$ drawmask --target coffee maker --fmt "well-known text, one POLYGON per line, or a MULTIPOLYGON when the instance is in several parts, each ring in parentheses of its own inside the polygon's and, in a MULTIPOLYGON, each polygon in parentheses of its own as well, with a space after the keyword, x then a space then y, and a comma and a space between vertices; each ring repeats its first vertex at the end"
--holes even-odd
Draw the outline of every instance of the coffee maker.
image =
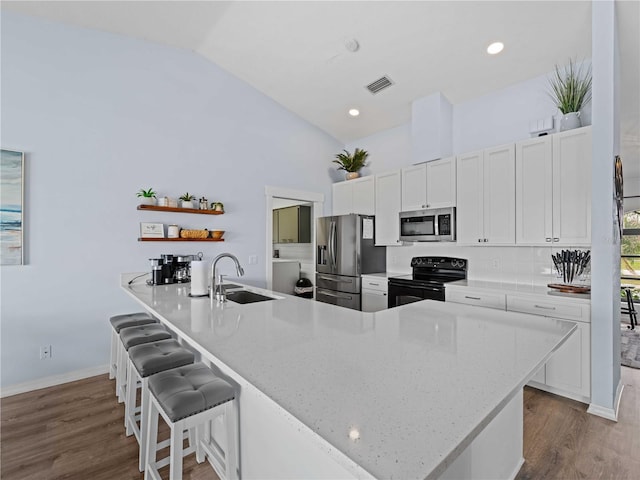
POLYGON ((163 278, 163 260, 160 258, 152 258, 148 260, 150 260, 152 269, 152 275, 151 279, 149 283, 152 285, 160 285, 164 283, 163 278))
POLYGON ((179 255, 174 258, 174 279, 176 283, 186 283, 190 282, 190 263, 193 259, 193 255, 179 255))
POLYGON ((202 259, 202 253, 200 252, 196 255, 184 255, 162 254, 160 258, 154 258, 150 259, 152 270, 152 277, 149 285, 160 285, 178 283, 189 283, 191 278, 191 273, 190 269, 192 260, 202 259))

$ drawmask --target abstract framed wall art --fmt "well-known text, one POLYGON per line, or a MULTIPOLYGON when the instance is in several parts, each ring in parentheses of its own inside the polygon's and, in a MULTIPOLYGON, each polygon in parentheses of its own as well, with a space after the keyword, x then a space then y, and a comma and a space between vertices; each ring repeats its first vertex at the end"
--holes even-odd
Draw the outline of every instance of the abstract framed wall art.
POLYGON ((23 216, 24 200, 24 153, 10 150, 0 149, 0 265, 22 265, 24 261, 24 227, 23 216))

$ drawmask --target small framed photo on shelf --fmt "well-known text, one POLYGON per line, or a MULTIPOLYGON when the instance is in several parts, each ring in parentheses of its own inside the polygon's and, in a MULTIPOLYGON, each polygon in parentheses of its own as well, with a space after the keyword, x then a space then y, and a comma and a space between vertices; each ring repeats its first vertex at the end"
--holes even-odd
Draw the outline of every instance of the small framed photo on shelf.
POLYGON ((152 223, 140 222, 140 234, 141 238, 165 238, 164 229, 164 225, 161 223, 152 223))

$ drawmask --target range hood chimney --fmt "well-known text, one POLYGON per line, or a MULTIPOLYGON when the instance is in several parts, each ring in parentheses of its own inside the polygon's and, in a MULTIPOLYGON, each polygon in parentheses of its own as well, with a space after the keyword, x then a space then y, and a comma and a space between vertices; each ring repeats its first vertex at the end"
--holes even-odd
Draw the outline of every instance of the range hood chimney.
POLYGON ((411 136, 412 142, 412 163, 416 164, 449 156, 453 154, 453 109, 452 105, 445 96, 439 92, 416 100, 412 104, 411 136))

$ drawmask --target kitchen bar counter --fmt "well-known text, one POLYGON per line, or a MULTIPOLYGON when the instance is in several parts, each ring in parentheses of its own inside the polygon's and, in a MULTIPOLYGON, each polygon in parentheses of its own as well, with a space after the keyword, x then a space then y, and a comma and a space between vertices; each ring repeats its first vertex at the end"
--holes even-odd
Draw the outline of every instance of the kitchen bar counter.
MULTIPOLYGON (((472 463, 470 449, 493 431, 504 410, 515 407, 515 420, 501 420, 510 429, 505 445, 515 444, 517 459, 504 460, 509 472, 494 475, 508 477, 514 475, 522 462, 522 387, 576 328, 575 323, 536 316, 429 301, 415 303, 375 313, 364 313, 279 293, 276 300, 242 305, 229 302, 222 306, 212 305, 208 298, 190 298, 188 285, 149 286, 141 281, 126 285, 135 274, 122 274, 122 289, 241 386, 241 461, 243 478, 317 478, 321 477, 380 478, 459 478, 466 469, 468 479, 475 476, 476 463, 501 464, 488 450, 476 449, 472 463), (319 465, 326 460, 334 464, 323 471, 319 465)), ((487 448, 505 449, 492 440, 487 448)), ((275 296, 272 292, 247 287, 257 292, 275 296)))
POLYGON ((503 293, 506 294, 525 294, 554 297, 559 297, 586 303, 590 303, 590 294, 565 293, 551 288, 546 285, 520 284, 504 282, 499 282, 480 280, 472 280, 467 279, 451 282, 446 284, 446 288, 450 289, 459 288, 469 288, 503 293))

